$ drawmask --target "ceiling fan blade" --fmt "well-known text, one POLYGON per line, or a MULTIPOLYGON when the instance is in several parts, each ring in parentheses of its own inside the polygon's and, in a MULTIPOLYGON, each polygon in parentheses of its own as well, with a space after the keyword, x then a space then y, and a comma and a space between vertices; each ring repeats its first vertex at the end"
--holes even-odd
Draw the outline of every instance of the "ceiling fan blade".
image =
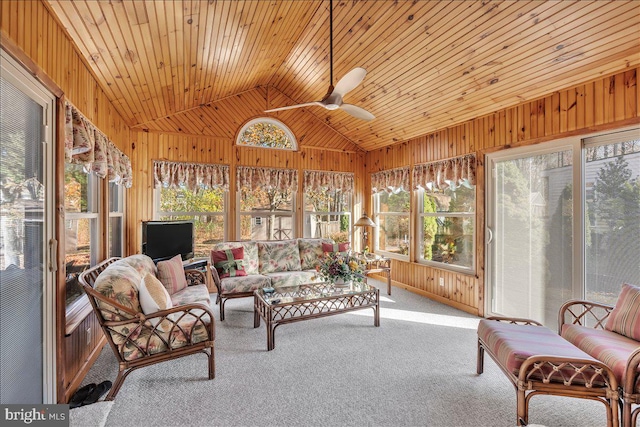
POLYGON ((356 118, 369 121, 375 118, 373 114, 362 108, 358 106, 350 104, 343 103, 339 108, 356 118))
POLYGON ((356 67, 341 78, 335 86, 332 94, 337 94, 343 97, 347 93, 356 87, 362 82, 368 72, 365 69, 360 67, 356 67))
POLYGON ((292 109, 310 106, 320 106, 324 107, 324 104, 318 101, 314 101, 312 102, 299 104, 288 106, 282 107, 266 110, 263 111, 267 113, 269 112, 273 112, 292 109))

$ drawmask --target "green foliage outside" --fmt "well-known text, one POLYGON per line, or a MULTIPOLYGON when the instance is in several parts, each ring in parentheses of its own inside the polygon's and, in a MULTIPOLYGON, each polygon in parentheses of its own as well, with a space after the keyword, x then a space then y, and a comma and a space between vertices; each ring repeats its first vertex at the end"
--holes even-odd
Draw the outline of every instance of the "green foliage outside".
MULTIPOLYGON (((423 256, 425 260, 433 260, 433 246, 438 228, 437 222, 437 218, 432 216, 425 216, 423 219, 423 256)), ((436 203, 434 199, 425 194, 423 200, 423 213, 436 213, 436 203)))
POLYGON ((240 138, 240 139, 244 145, 273 148, 292 149, 293 147, 293 143, 287 136, 283 129, 276 125, 271 123, 261 122, 263 123, 256 123, 248 127, 243 133, 240 138))

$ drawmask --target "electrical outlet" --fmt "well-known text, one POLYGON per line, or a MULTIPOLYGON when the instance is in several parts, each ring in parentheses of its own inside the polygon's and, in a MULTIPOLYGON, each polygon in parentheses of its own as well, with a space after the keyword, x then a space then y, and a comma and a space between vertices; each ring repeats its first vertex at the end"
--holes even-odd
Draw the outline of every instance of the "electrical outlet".
POLYGON ((88 328, 86 332, 87 340, 87 345, 89 345, 91 344, 92 330, 91 328, 88 328))
POLYGON ((441 277, 439 279, 439 284, 440 286, 444 286, 444 279, 445 278, 441 277))

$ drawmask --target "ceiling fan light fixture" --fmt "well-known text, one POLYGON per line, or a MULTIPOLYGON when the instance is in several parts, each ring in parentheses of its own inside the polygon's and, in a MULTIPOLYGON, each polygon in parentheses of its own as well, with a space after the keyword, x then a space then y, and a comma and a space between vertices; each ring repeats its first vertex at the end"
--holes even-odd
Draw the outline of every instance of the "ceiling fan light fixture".
POLYGON ((325 105, 325 108, 329 110, 335 110, 339 108, 341 106, 337 104, 330 103, 325 105))

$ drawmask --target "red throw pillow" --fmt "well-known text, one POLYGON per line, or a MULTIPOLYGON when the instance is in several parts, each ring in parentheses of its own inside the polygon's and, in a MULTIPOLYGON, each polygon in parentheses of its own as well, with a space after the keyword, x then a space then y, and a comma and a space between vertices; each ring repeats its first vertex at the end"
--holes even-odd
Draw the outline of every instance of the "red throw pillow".
POLYGON ((330 252, 328 253, 337 252, 348 252, 350 248, 350 242, 346 242, 337 244, 322 243, 322 246, 323 252, 330 252))
POLYGON ((242 276, 246 276, 247 274, 243 265, 244 251, 243 246, 238 248, 215 251, 211 251, 211 262, 221 278, 242 276))

